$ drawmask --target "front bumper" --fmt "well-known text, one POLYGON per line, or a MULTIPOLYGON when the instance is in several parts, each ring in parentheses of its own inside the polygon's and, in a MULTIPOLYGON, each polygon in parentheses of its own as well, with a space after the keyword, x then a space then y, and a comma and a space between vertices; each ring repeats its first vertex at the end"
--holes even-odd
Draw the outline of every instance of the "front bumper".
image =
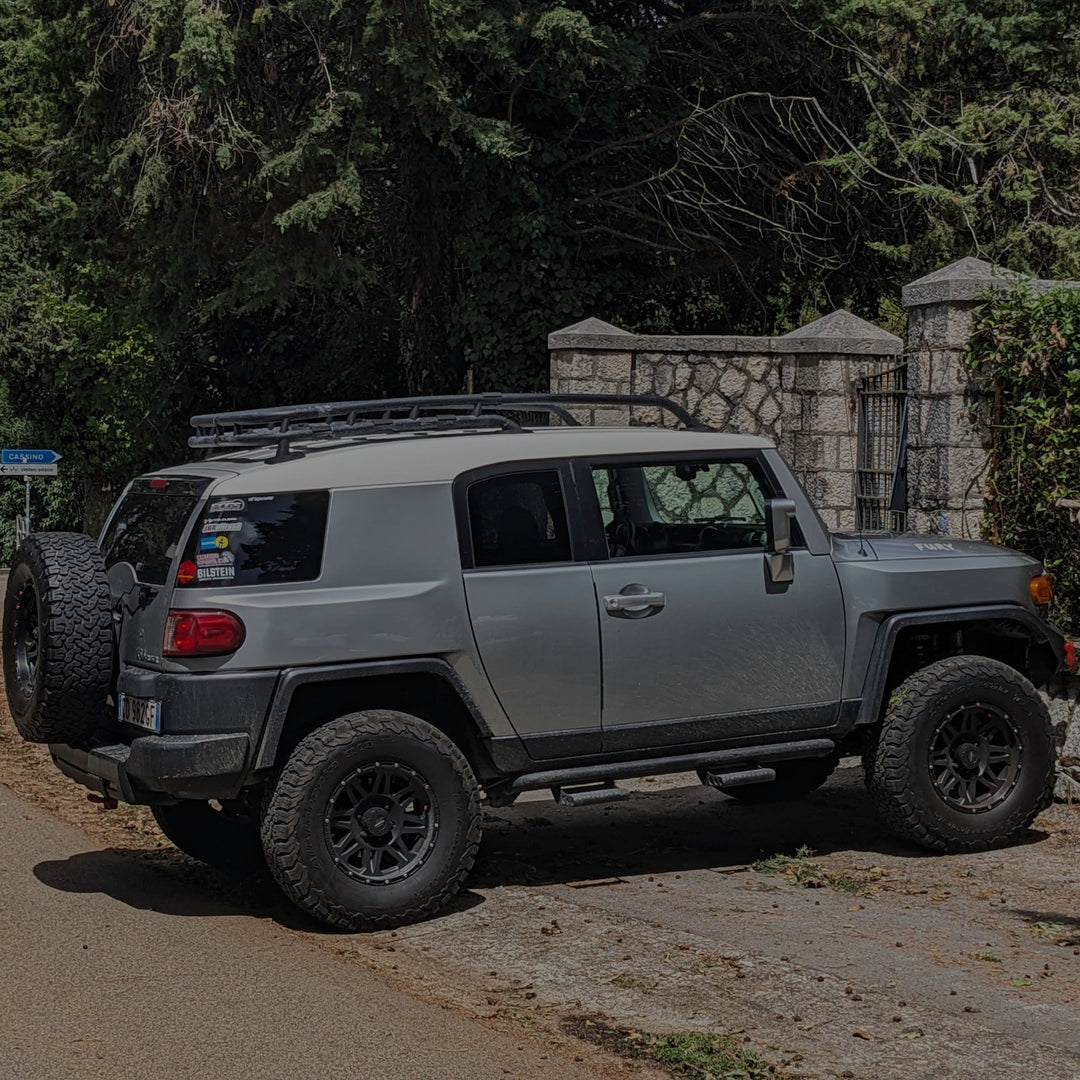
POLYGON ((50 744, 49 749, 54 763, 65 775, 101 795, 131 803, 144 804, 184 799, 227 799, 237 796, 247 773, 250 756, 250 740, 244 732, 203 735, 147 735, 136 737, 129 743, 119 742, 109 733, 99 731, 88 747, 74 747, 67 744, 50 744))

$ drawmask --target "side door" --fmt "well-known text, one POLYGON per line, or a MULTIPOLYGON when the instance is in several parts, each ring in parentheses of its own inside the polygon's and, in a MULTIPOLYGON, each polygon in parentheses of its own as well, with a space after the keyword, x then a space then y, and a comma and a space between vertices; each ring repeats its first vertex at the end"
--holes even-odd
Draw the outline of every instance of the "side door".
POLYGON ((591 570, 584 554, 572 472, 567 464, 530 462, 485 469, 457 478, 455 489, 465 591, 479 658, 495 693, 530 756, 542 758, 599 752, 601 742, 600 727, 601 678, 598 616, 591 570))
POLYGON ((603 679, 603 745, 605 752, 828 728, 838 721, 845 637, 841 590, 830 555, 807 551, 796 523, 793 542, 794 581, 775 584, 766 571, 766 498, 784 496, 767 464, 758 454, 717 453, 706 456, 671 455, 597 460, 579 468, 579 485, 590 494, 586 517, 594 543, 592 569, 600 618, 603 679))

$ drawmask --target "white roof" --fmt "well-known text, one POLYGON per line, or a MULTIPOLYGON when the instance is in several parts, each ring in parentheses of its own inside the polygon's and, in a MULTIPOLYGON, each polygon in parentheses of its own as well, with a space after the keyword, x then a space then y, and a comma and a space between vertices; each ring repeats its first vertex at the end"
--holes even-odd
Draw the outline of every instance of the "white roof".
MULTIPOLYGON (((767 439, 741 435, 655 427, 569 426, 531 429, 514 432, 483 432, 375 437, 316 443, 301 456, 273 463, 274 447, 216 453, 211 458, 164 470, 164 474, 222 475, 223 481, 214 488, 215 494, 245 495, 269 491, 292 491, 408 484, 450 482, 463 472, 489 465, 536 460, 654 452, 710 452, 772 448, 774 444, 767 439)), ((291 445, 294 452, 305 451, 305 444, 299 441, 291 445)))

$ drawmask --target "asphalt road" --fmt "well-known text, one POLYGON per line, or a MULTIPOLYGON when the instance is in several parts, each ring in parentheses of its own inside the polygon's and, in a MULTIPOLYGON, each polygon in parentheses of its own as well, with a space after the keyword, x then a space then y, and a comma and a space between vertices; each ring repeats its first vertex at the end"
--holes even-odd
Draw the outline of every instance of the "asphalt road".
POLYGON ((7 1080, 79 1080, 84 1077, 240 1080, 311 1076, 385 1080, 547 1078, 596 1078, 592 1068, 544 1054, 542 1049, 391 989, 372 974, 268 920, 251 917, 169 879, 128 856, 101 849, 83 834, 0 787, 0 1076, 7 1080))

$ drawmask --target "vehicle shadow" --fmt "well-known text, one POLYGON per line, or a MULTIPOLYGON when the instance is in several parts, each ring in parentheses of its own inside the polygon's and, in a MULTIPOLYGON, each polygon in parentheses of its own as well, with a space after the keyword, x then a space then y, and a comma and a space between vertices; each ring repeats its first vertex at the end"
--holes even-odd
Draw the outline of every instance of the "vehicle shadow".
MULTIPOLYGON (((299 910, 280 892, 269 871, 263 870, 243 876, 210 867, 174 849, 150 850, 114 847, 76 854, 65 859, 39 862, 33 869, 34 876, 47 887, 70 893, 101 893, 133 908, 179 917, 219 917, 240 915, 271 920, 285 928, 306 933, 339 934, 347 932, 322 924, 299 910)), ((467 892, 457 896, 444 913, 459 912, 484 901, 478 894, 467 892)))
POLYGON ((241 879, 201 864, 174 850, 152 851, 111 847, 105 849, 75 854, 66 859, 40 862, 33 869, 34 876, 48 887, 69 893, 101 893, 134 908, 185 917, 222 916, 244 914, 277 918, 279 910, 288 906, 267 874, 241 879))
MULTIPOLYGON (((776 854, 794 855, 805 847, 820 855, 842 852, 864 855, 869 862, 879 855, 918 860, 938 857, 892 837, 879 822, 862 782, 862 770, 851 769, 837 772, 823 788, 795 801, 775 804, 743 803, 701 786, 670 788, 650 794, 635 792, 627 801, 601 806, 568 809, 550 801, 520 802, 511 807, 485 810, 485 838, 470 884, 479 887, 516 884, 543 885, 616 877, 710 869, 728 871, 776 854)), ((1027 842, 1036 842, 1046 834, 1033 832, 1027 842)))

